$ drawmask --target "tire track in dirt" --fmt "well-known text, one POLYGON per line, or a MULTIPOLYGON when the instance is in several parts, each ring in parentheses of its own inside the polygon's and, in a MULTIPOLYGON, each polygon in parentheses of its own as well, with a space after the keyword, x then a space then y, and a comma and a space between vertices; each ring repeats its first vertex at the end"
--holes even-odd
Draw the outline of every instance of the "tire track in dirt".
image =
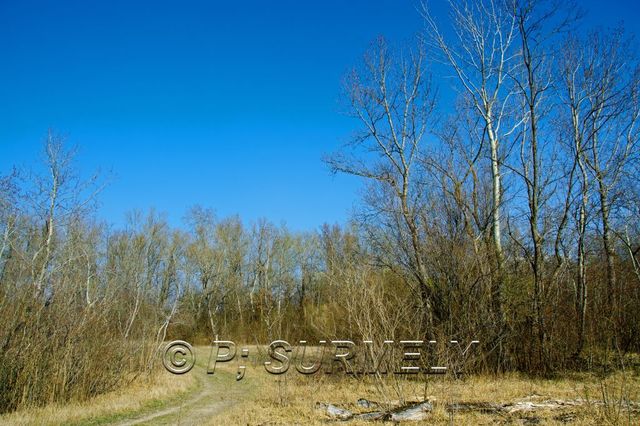
POLYGON ((208 375, 204 367, 196 364, 190 374, 196 374, 199 385, 198 390, 185 396, 181 401, 153 412, 134 417, 114 424, 118 426, 151 425, 200 425, 206 423, 232 405, 240 400, 243 386, 238 387, 233 383, 234 379, 229 377, 232 373, 216 370, 215 376, 208 375))

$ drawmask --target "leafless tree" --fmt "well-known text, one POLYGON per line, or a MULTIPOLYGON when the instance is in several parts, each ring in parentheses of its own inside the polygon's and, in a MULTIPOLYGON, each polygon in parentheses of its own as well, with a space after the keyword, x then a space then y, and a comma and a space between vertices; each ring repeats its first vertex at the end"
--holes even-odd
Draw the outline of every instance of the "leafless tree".
POLYGON ((488 142, 488 158, 491 172, 492 192, 492 211, 491 233, 495 263, 492 285, 492 300, 497 330, 496 341, 500 349, 503 336, 504 320, 502 296, 504 283, 503 270, 504 256, 502 245, 504 174, 503 163, 508 152, 507 139, 521 123, 513 119, 511 100, 513 92, 509 77, 520 66, 515 59, 517 53, 517 23, 515 17, 509 13, 503 2, 494 0, 469 2, 450 0, 449 4, 451 28, 455 36, 450 40, 445 36, 445 32, 430 12, 428 3, 423 3, 423 14, 427 27, 428 35, 440 61, 451 69, 469 110, 479 118, 479 133, 473 143, 473 150, 484 154, 488 142))
POLYGON ((415 282, 424 307, 424 324, 429 330, 437 320, 442 319, 444 306, 440 299, 439 290, 429 278, 426 264, 423 234, 425 226, 421 221, 420 211, 425 195, 417 183, 419 158, 423 152, 435 102, 429 76, 426 70, 424 46, 419 42, 417 49, 393 54, 383 39, 379 39, 373 47, 365 56, 362 68, 351 72, 345 82, 346 96, 349 102, 349 112, 360 121, 361 129, 351 142, 352 154, 338 153, 326 159, 332 170, 361 177, 371 183, 371 196, 369 204, 372 214, 381 218, 389 224, 410 279, 409 283, 415 282))

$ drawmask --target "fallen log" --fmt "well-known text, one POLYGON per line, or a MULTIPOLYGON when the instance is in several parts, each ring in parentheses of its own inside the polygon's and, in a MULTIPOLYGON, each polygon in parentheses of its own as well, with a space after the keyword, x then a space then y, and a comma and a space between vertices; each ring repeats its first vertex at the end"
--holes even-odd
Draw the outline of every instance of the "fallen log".
MULTIPOLYGON (((449 413, 462 412, 478 412, 490 414, 499 414, 506 415, 526 413, 534 413, 539 410, 546 410, 551 411, 577 407, 589 404, 598 405, 604 405, 603 401, 587 401, 583 399, 565 400, 552 400, 532 401, 528 399, 506 403, 480 402, 457 402, 446 404, 445 408, 449 413)), ((397 422, 426 420, 435 407, 431 401, 423 401, 415 402, 389 410, 379 410, 362 413, 357 413, 333 404, 317 402, 316 408, 323 410, 327 416, 335 420, 344 421, 354 420, 375 421, 388 421, 397 422)), ((360 397, 355 405, 361 408, 379 408, 379 404, 360 397)), ((622 405, 630 411, 638 411, 639 407, 638 403, 629 400, 622 405)), ((565 414, 555 416, 560 419, 564 419, 566 414, 567 418, 572 418, 573 413, 565 414)), ((531 422, 533 422, 536 417, 531 417, 531 422)))
POLYGON ((414 421, 425 420, 428 416, 433 410, 433 404, 427 401, 417 403, 407 406, 398 408, 390 412, 390 420, 395 422, 404 421, 414 421))
POLYGON ((339 407, 332 404, 321 403, 317 403, 316 408, 324 410, 327 415, 332 418, 340 420, 350 420, 354 416, 353 412, 339 407))

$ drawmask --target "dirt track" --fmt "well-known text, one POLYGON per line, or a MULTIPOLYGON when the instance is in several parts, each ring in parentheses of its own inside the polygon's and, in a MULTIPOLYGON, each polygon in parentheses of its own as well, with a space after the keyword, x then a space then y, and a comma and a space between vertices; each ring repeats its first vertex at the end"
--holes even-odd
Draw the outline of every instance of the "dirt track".
POLYGON ((198 362, 188 374, 196 375, 198 383, 198 389, 184 398, 180 401, 152 412, 147 412, 113 424, 120 426, 145 425, 200 425, 210 423, 226 408, 238 401, 246 388, 240 383, 236 383, 230 372, 216 370, 216 375, 207 375, 204 365, 198 362))

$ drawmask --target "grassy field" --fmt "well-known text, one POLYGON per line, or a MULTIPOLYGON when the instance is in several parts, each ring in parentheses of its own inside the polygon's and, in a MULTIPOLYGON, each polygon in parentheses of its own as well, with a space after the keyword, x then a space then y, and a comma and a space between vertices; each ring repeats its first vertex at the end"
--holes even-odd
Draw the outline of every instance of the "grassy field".
POLYGON ((139 378, 130 385, 120 390, 108 393, 87 401, 64 405, 52 404, 45 407, 22 410, 0 417, 0 424, 23 425, 94 425, 113 424, 130 417, 143 413, 155 411, 172 404, 189 394, 197 391, 200 385, 195 375, 189 375, 175 376, 163 370, 158 372, 155 376, 148 378, 139 378))
MULTIPOLYGON (((443 377, 431 376, 425 381, 387 379, 384 383, 373 380, 362 381, 346 377, 328 377, 324 375, 305 377, 296 372, 280 377, 271 376, 262 371, 254 371, 260 390, 253 399, 242 401, 213 420, 209 424, 325 424, 329 418, 325 410, 317 408, 317 403, 329 403, 356 413, 360 413, 393 408, 410 402, 427 400, 433 403, 433 412, 428 415, 428 424, 492 424, 496 423, 513 424, 587 424, 591 425, 610 424, 640 424, 640 406, 634 405, 631 410, 627 410, 626 401, 640 401, 640 380, 636 374, 632 377, 616 374, 602 380, 590 375, 575 375, 559 379, 533 379, 514 374, 499 377, 475 376, 460 380, 443 377), (468 411, 453 411, 446 408, 462 402, 478 408, 468 411), (513 404, 512 412, 492 411, 486 408, 501 404, 513 404), (379 408, 363 408, 356 403, 362 398, 379 403, 379 408), (528 408, 537 405, 543 406, 550 402, 559 402, 565 406, 558 408, 528 408)), ((358 425, 373 424, 369 421, 351 420, 349 424, 358 425)))
MULTIPOLYGON (((384 411, 415 401, 430 401, 434 407, 425 420, 430 424, 590 424, 640 424, 640 379, 637 372, 615 373, 603 379, 586 373, 571 374, 555 379, 530 378, 516 374, 498 376, 470 376, 463 379, 455 379, 445 376, 427 376, 426 380, 414 380, 392 375, 384 380, 361 380, 341 374, 304 376, 292 369, 289 373, 277 376, 268 374, 256 360, 249 360, 243 381, 236 381, 234 377, 238 363, 219 364, 214 375, 206 375, 207 349, 196 348, 198 363, 189 374, 175 376, 160 370, 153 378, 138 380, 127 388, 101 396, 90 401, 63 406, 55 405, 16 412, 0 418, 2 424, 74 424, 78 425, 191 424, 230 425, 323 424, 334 421, 318 403, 333 404, 356 414, 375 410, 384 411), (360 398, 370 401, 374 407, 364 408, 356 403, 360 398), (508 408, 496 410, 499 405, 508 408)), ((347 424, 360 425, 373 423, 369 421, 351 420, 347 424)))

